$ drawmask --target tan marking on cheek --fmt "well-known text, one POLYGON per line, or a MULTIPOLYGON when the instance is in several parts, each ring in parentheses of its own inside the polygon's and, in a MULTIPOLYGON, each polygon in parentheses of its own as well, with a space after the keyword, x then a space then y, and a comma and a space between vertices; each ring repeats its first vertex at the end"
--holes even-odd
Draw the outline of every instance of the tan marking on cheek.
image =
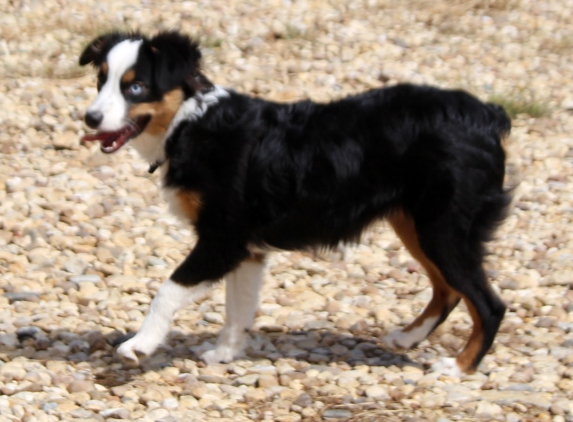
POLYGON ((133 118, 144 115, 148 115, 152 116, 144 131, 144 132, 155 136, 166 132, 175 115, 183 102, 184 97, 182 89, 177 88, 177 89, 167 92, 163 97, 161 101, 150 103, 142 103, 131 106, 128 114, 130 118, 133 118))
POLYGON ((199 194, 195 192, 183 190, 180 190, 176 195, 177 200, 180 208, 183 212, 193 223, 197 221, 200 208, 201 204, 201 199, 199 194))
POLYGON ((134 81, 135 77, 135 71, 132 69, 128 70, 127 70, 122 77, 122 83, 128 84, 129 83, 134 81))
POLYGON ((128 112, 128 116, 131 118, 140 117, 138 116, 148 115, 152 116, 156 115, 160 106, 161 102, 153 102, 149 103, 141 103, 135 104, 131 106, 128 112))
POLYGON ((102 62, 101 68, 102 72, 106 75, 107 75, 109 68, 108 64, 109 63, 105 62, 103 64, 102 62))

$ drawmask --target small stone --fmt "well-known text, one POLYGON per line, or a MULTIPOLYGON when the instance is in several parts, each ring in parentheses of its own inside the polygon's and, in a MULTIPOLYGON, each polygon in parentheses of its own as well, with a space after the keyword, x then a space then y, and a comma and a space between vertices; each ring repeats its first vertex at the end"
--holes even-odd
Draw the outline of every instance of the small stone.
POLYGON ((215 375, 203 374, 198 376, 198 380, 207 383, 220 384, 224 384, 228 383, 228 378, 227 378, 223 376, 215 375))
POLYGON ((151 256, 148 260, 148 264, 151 266, 163 268, 165 268, 169 265, 162 259, 157 257, 151 256))
MULTIPOLYGON (((54 148, 59 150, 64 149, 75 150, 79 149, 78 137, 76 133, 69 131, 67 131, 62 134, 57 134, 59 135, 54 136, 53 144, 54 148)), ((49 117, 48 115, 44 117, 49 117)))
POLYGON ((33 338, 42 331, 38 328, 33 326, 24 326, 26 327, 21 327, 16 330, 16 334, 18 338, 19 342, 25 339, 26 338, 33 338))
POLYGON ((505 420, 507 422, 521 422, 523 419, 520 415, 514 412, 511 412, 506 415, 505 420))
POLYGON ((377 400, 386 400, 390 399, 390 397, 387 391, 387 388, 385 388, 379 385, 373 385, 368 387, 365 391, 367 397, 377 400))
POLYGON ((167 388, 157 385, 150 385, 141 396, 141 401, 145 403, 150 402, 148 401, 160 402, 165 399, 170 397, 172 395, 167 388))
POLYGON ((263 374, 259 376, 258 381, 258 386, 261 388, 269 388, 275 386, 279 384, 277 379, 274 375, 263 374))
POLYGON ((558 320, 554 317, 547 316, 545 317, 541 317, 536 324, 536 328, 537 327, 549 328, 555 326, 558 320))
POLYGON ((119 397, 123 397, 127 391, 131 391, 132 387, 128 384, 123 384, 125 385, 122 385, 111 387, 111 391, 114 395, 119 397))
POLYGON ((77 275, 70 277, 70 281, 78 285, 79 286, 81 282, 86 282, 97 283, 101 281, 103 281, 102 280, 101 276, 94 274, 85 274, 81 275, 77 275))
POLYGON ((22 301, 37 302, 39 301, 39 293, 31 292, 6 292, 8 293, 4 293, 4 295, 9 301, 11 303, 18 301, 22 301))
POLYGON ((258 389, 252 389, 254 390, 250 390, 245 393, 245 402, 251 402, 263 401, 267 399, 267 397, 265 391, 258 389))
POLYGON ((87 392, 88 392, 94 389, 94 387, 93 382, 86 380, 76 380, 69 384, 67 388, 70 393, 87 392))
POLYGON ((98 412, 102 411, 102 410, 106 409, 106 405, 103 401, 99 400, 90 400, 83 404, 84 408, 91 411, 98 412))
POLYGON ((87 338, 89 346, 89 352, 90 354, 95 352, 96 351, 101 350, 105 350, 107 347, 107 342, 100 331, 94 331, 89 334, 87 338))
POLYGON ((223 316, 219 313, 215 312, 206 312, 203 317, 207 322, 217 324, 223 325, 225 321, 224 320, 223 316))
POLYGON ((105 418, 126 419, 130 419, 130 413, 127 409, 123 408, 112 408, 110 409, 106 409, 99 412, 99 414, 105 418))
POLYGON ((73 257, 67 260, 64 265, 64 269, 70 273, 79 275, 84 273, 88 266, 87 262, 81 258, 77 256, 73 256, 73 257))
POLYGON ((338 378, 337 384, 341 387, 347 388, 350 389, 357 388, 360 384, 360 383, 355 377, 346 375, 347 374, 342 374, 345 375, 338 378))
POLYGON ((344 409, 327 409, 322 413, 322 417, 328 419, 344 418, 348 418, 352 417, 352 413, 350 410, 344 409))
POLYGON ((503 409, 499 405, 485 401, 480 401, 477 407, 476 412, 476 416, 481 417, 494 417, 502 413, 503 409))
POLYGON ((564 269, 566 270, 558 270, 551 273, 547 280, 545 284, 549 286, 558 285, 573 285, 573 270, 564 269))
POLYGON ((311 406, 313 402, 313 401, 310 395, 306 393, 302 393, 304 394, 300 394, 294 402, 294 404, 301 407, 301 408, 305 408, 311 406))
POLYGON ((172 397, 173 398, 168 398, 164 400, 161 402, 161 406, 166 409, 171 410, 175 409, 179 407, 179 404, 177 399, 172 397))
POLYGON ((239 385, 243 385, 252 386, 256 384, 259 378, 259 374, 250 374, 240 377, 235 380, 235 384, 239 385))
POLYGON ((0 334, 0 344, 9 348, 15 348, 18 344, 19 340, 17 335, 12 333, 7 333, 9 334, 0 334))
POLYGON ((539 278, 535 278, 530 275, 522 274, 515 274, 510 278, 503 280, 498 284, 501 289, 518 290, 524 289, 535 288, 539 286, 539 278))

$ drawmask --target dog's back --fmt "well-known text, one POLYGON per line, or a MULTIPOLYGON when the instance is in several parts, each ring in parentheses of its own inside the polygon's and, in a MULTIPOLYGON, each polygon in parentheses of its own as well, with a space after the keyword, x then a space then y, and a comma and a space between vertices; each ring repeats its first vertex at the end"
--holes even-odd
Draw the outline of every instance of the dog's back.
MULTIPOLYGON (((218 196, 234 199, 234 213, 243 214, 238 219, 248 224, 251 243, 289 249, 336 245, 342 241, 356 241, 367 225, 400 207, 421 219, 432 219, 444 212, 463 206, 478 211, 484 198, 503 194, 504 154, 500 140, 508 130, 508 117, 495 106, 484 104, 463 91, 449 91, 409 84, 376 90, 327 104, 317 104, 306 101, 292 104, 277 104, 254 99, 235 93, 220 101, 221 107, 209 111, 201 121, 190 123, 184 138, 170 145, 172 155, 187 158, 181 161, 181 181, 200 180, 199 167, 215 168, 219 177, 229 177, 229 182, 219 187, 218 196), (214 135, 213 128, 225 134, 225 141, 214 135)), ((171 164, 173 174, 177 169, 171 164)))

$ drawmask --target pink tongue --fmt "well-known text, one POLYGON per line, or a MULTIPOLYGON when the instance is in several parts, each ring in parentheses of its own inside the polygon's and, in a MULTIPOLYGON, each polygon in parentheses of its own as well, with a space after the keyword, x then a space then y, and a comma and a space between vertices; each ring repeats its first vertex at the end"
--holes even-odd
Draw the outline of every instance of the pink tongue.
POLYGON ((98 140, 101 142, 101 151, 105 153, 112 153, 116 151, 121 148, 132 135, 136 133, 136 129, 132 126, 128 126, 118 131, 112 132, 101 132, 94 134, 89 134, 85 135, 81 138, 81 142, 95 141, 98 140))

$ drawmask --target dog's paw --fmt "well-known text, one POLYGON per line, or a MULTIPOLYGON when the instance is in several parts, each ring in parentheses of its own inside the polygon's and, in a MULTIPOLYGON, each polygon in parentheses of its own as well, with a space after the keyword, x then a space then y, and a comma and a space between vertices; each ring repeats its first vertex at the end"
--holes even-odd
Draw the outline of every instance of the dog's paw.
POLYGON ((140 357, 148 356, 154 352, 156 347, 152 345, 147 342, 143 341, 136 335, 136 336, 130 339, 123 343, 118 347, 117 352, 121 357, 123 359, 133 364, 139 364, 140 357))
POLYGON ((448 376, 448 377, 459 378, 463 376, 463 372, 460 368, 457 363, 456 358, 445 357, 439 359, 436 363, 432 364, 431 368, 431 372, 438 373, 438 374, 448 376))
POLYGON ((204 352, 201 356, 201 360, 208 364, 225 363, 229 363, 233 361, 235 357, 235 352, 233 349, 226 347, 217 347, 217 348, 204 352))
POLYGON ((403 349, 409 349, 414 347, 419 343, 419 339, 413 336, 412 336, 410 332, 405 332, 401 329, 397 329, 382 338, 382 341, 387 348, 392 350, 403 349))

